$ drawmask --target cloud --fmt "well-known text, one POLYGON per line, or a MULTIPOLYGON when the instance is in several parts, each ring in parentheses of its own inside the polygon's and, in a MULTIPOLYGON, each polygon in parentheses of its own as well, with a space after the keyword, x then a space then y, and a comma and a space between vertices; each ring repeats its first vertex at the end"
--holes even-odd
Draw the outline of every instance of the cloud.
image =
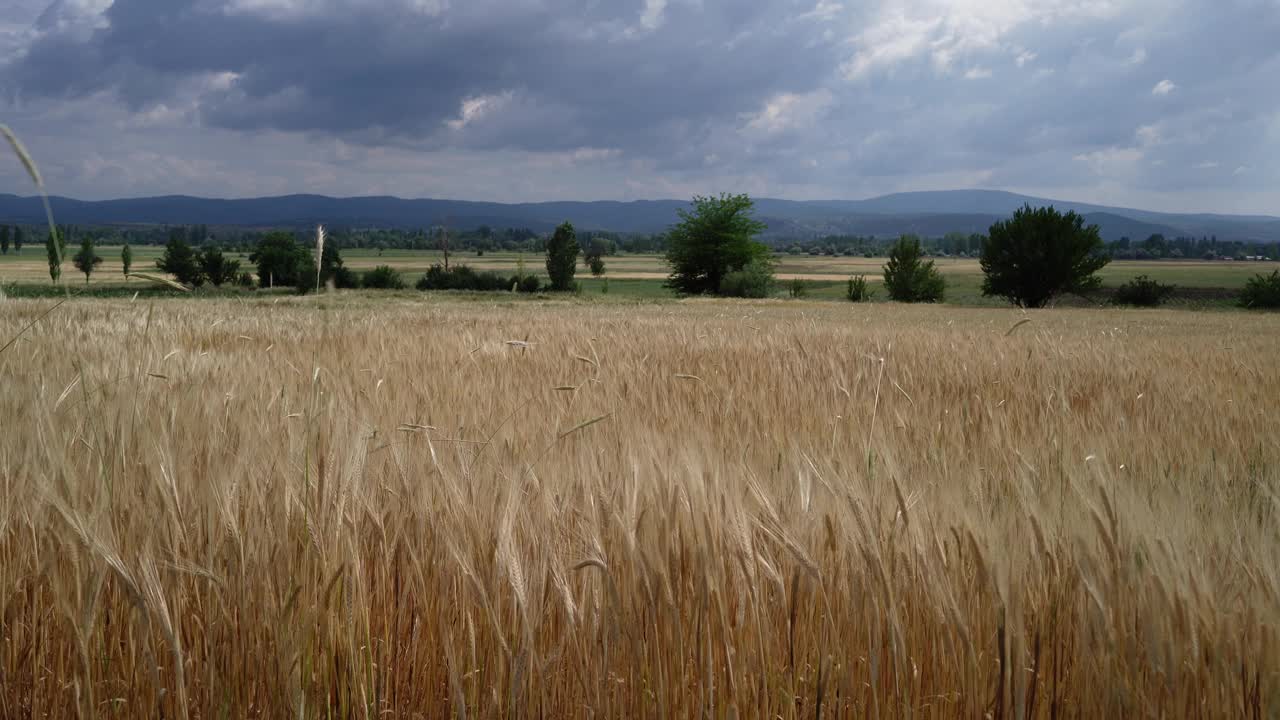
POLYGON ((502 93, 469 97, 462 100, 457 118, 447 121, 447 125, 452 129, 458 131, 462 130, 469 125, 500 110, 505 106, 509 104, 513 96, 511 91, 506 91, 502 93))
MULTIPOLYGON (((1272 0, 874 0, 780 0, 766 4, 722 0, 243 0, 15 0, 0 6, 0 113, 30 140, 57 192, 92 197, 174 192, 237 196, 277 190, 532 200, 562 197, 633 197, 742 189, 781 197, 854 197, 944 184, 985 185, 1156 207, 1271 210, 1280 182, 1280 94, 1269 91, 1280 68, 1280 13, 1272 0), (1197 169, 1209 157, 1221 167, 1197 169)), ((0 164, 0 183, 20 179, 0 164)))
POLYGON ((781 93, 769 99, 759 112, 744 114, 747 129, 768 134, 809 127, 817 120, 822 112, 830 106, 834 96, 829 90, 823 89, 807 94, 781 93))

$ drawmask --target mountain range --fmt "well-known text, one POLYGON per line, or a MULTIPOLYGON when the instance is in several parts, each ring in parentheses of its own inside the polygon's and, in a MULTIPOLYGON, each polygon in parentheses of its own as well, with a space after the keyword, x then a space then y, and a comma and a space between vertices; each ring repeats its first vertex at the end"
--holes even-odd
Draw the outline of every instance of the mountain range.
MULTIPOLYGON (((294 195, 245 199, 212 199, 175 195, 129 199, 85 201, 62 197, 50 198, 57 222, 80 225, 165 225, 195 224, 250 227, 299 227, 322 223, 334 226, 406 228, 445 225, 461 229, 483 225, 547 230, 567 219, 579 228, 630 233, 660 232, 678 220, 677 211, 690 205, 684 200, 601 201, 568 201, 513 204, 435 199, 405 199, 387 196, 338 198, 315 195, 294 195)), ((862 200, 802 201, 756 198, 756 216, 768 225, 767 236, 805 238, 830 234, 852 234, 888 237, 907 232, 936 237, 950 232, 985 233, 992 223, 1024 205, 1050 205, 1082 214, 1089 224, 1098 224, 1106 241, 1126 236, 1138 241, 1156 233, 1168 236, 1216 236, 1221 240, 1280 243, 1280 216, 1165 213, 1048 199, 990 190, 955 190, 899 193, 862 200)), ((40 223, 45 220, 41 199, 0 193, 0 223, 40 223)))

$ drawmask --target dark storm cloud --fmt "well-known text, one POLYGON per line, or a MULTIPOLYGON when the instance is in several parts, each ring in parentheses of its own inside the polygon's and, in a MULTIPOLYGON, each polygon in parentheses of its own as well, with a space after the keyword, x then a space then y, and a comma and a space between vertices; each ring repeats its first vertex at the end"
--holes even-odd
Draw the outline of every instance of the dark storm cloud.
POLYGON ((378 3, 343 0, 16 0, 12 9, 1 6, 0 44, 9 60, 0 67, 0 110, 35 133, 65 187, 98 196, 172 189, 239 196, 276 188, 351 194, 379 191, 508 199, 669 196, 719 188, 790 197, 851 197, 904 189, 994 186, 1169 208, 1264 208, 1280 185, 1280 43, 1280 0, 924 0, 744 2, 740 0, 392 0, 378 3))
POLYGON ((645 27, 645 4, 580 1, 548 3, 479 2, 439 9, 412 3, 265 3, 258 6, 201 0, 118 0, 103 13, 103 26, 87 31, 72 21, 61 31, 53 21, 6 74, 22 97, 75 97, 106 89, 137 110, 170 98, 178 83, 210 82, 200 101, 200 118, 209 125, 242 130, 274 129, 491 147, 509 145, 532 150, 598 146, 645 146, 676 132, 697 132, 707 120, 750 110, 774 92, 823 82, 839 59, 835 42, 812 42, 813 24, 794 19, 798 6, 786 3, 671 5, 645 27), (469 99, 483 104, 469 122, 450 128, 469 99))

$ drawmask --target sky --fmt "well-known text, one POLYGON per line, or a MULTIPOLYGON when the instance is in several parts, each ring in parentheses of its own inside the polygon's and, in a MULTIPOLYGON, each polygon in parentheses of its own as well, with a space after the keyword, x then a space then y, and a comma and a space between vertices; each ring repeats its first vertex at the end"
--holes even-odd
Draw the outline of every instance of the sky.
MULTIPOLYGON (((171 194, 230 197, 309 193, 513 201, 678 198, 722 192, 795 199, 856 199, 900 191, 990 187, 1061 199, 1161 210, 1280 213, 1280 0, 381 0, 0 0, 0 115, 29 145, 53 194, 92 199, 171 194)), ((7 154, 0 157, 0 192, 32 193, 20 166, 7 154)))

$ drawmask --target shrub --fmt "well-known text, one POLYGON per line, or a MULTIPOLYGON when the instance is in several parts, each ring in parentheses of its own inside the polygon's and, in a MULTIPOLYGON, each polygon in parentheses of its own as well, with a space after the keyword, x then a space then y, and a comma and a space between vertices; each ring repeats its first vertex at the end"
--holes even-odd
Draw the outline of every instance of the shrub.
POLYGON ((1158 282, 1145 275, 1141 275, 1119 286, 1113 298, 1115 304, 1145 307, 1153 307, 1161 305, 1175 291, 1175 286, 1158 282))
POLYGON ((732 271, 724 275, 720 282, 720 294, 729 297, 762 298, 768 297, 773 293, 774 283, 773 271, 771 265, 766 259, 758 258, 737 271, 732 271))
POLYGON ((850 276, 847 282, 846 295, 847 299, 852 302, 865 302, 871 299, 872 293, 864 275, 850 276))
POLYGON ((806 284, 802 279, 794 278, 788 283, 788 291, 791 298, 802 298, 808 296, 808 288, 806 284))
POLYGON ((1273 309, 1280 308, 1280 270, 1276 270, 1269 275, 1258 274, 1248 280, 1240 296, 1240 303, 1243 307, 1255 309, 1273 309))
POLYGON ((594 255, 588 258, 588 265, 592 275, 598 277, 604 274, 606 268, 606 264, 602 256, 594 255))
POLYGON ((380 265, 364 273, 361 279, 361 286, 365 288, 374 289, 400 290, 405 288, 405 283, 400 273, 392 267, 385 265, 380 265))
POLYGON ((942 300, 945 289, 945 281, 934 267, 933 262, 923 260, 919 239, 911 235, 904 235, 891 249, 888 261, 884 267, 884 283, 890 298, 895 301, 911 303, 920 302, 938 302, 942 300))
POLYGON ((358 273, 351 269, 344 266, 338 266, 332 270, 332 274, 329 278, 337 288, 359 288, 361 279, 358 273))
POLYGON ((255 283, 252 274, 248 272, 240 272, 237 278, 237 282, 240 287, 249 288, 253 287, 255 283))
POLYGON ((514 277, 511 285, 516 288, 519 292, 526 293, 536 293, 541 289, 540 282, 537 276, 532 275, 528 275, 523 277, 514 277))
POLYGON ((430 267, 427 272, 414 286, 419 290, 441 290, 494 291, 509 291, 513 283, 507 278, 492 272, 477 272, 466 265, 457 265, 446 270, 443 266, 437 264, 430 267))

